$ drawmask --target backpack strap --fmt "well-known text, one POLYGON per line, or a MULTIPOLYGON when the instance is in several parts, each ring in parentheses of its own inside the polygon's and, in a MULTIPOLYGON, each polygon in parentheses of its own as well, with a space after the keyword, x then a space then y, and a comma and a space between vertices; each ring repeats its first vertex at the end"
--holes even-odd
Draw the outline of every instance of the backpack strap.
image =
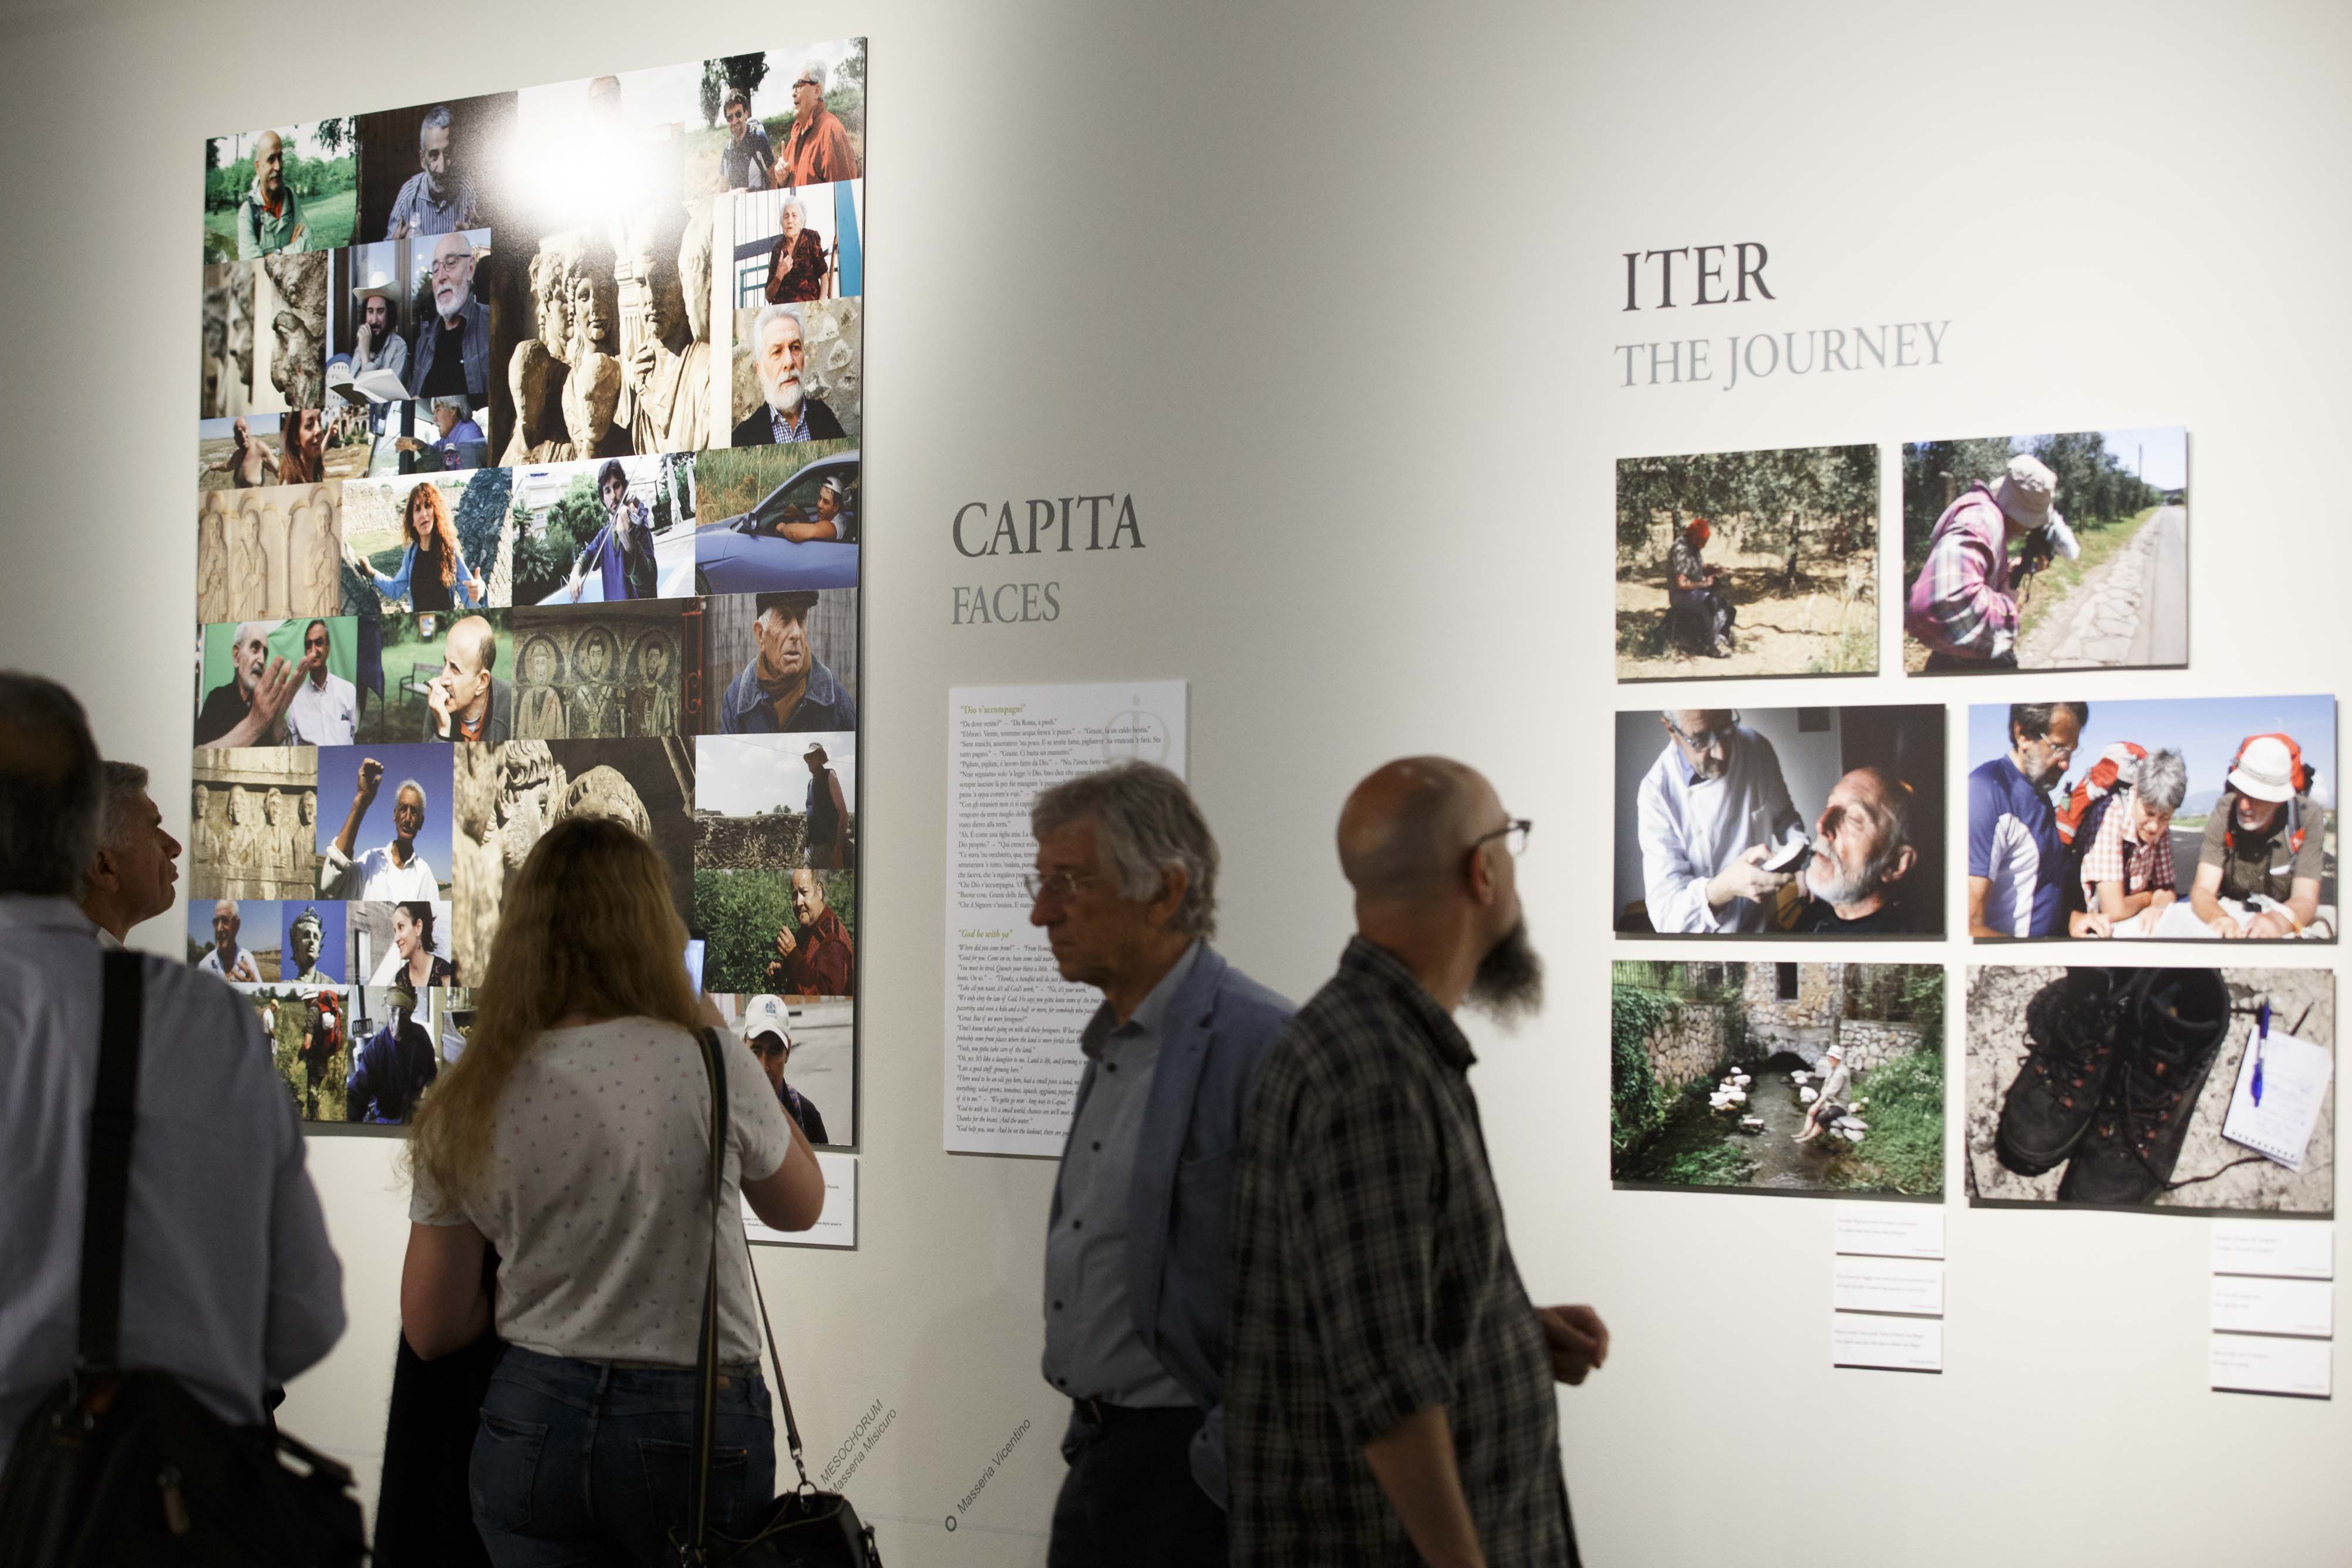
POLYGON ((76 1373, 117 1370, 130 1165, 135 1122, 143 991, 143 959, 138 952, 110 951, 102 954, 102 1002, 96 1092, 90 1119, 90 1142, 81 1256, 76 1373))

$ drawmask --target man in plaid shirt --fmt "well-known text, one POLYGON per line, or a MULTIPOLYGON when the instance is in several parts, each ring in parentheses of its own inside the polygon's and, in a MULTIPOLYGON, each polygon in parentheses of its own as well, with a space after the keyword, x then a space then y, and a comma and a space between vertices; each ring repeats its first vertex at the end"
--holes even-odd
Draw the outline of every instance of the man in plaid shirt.
POLYGON ((1466 998, 1508 1019, 1538 1005, 1542 966, 1528 943, 1514 874, 1529 824, 1509 819, 1485 778, 1450 759, 1419 757, 1388 764, 1360 784, 1344 808, 1338 834, 1342 869, 1356 892, 1358 929, 1333 979, 1306 1005, 1267 1056, 1243 1131, 1234 1198, 1226 1423, 1232 1562, 1236 1564, 1573 1564, 1577 1558, 1559 1448, 1554 1380, 1577 1384, 1606 1356, 1608 1332, 1589 1306, 1535 1308, 1514 1263, 1466 1071, 1475 1058, 1452 1013, 1466 998))
POLYGON ((2116 923, 2147 913, 2149 927, 2178 897, 2175 863, 2170 840, 2171 819, 2187 794, 2187 767, 2179 751, 2158 750, 2139 763, 2130 793, 2111 800, 2081 863, 2081 892, 2084 908, 2116 923))
POLYGON ((2051 469, 2029 455, 2013 455, 2001 480, 1975 484, 1948 507, 1935 525, 1924 566, 1906 600, 1906 632, 1931 649, 1927 669, 1938 672, 2016 667, 2015 643, 2019 617, 2008 546, 2052 522, 2056 480, 2051 469))

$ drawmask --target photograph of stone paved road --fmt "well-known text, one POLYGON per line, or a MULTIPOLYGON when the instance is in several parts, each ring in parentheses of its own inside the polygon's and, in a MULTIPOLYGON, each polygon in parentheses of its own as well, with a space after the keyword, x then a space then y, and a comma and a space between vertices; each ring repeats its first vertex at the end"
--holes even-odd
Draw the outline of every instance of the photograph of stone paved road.
POLYGON ((2188 665, 2188 486, 2186 431, 2178 426, 2085 431, 1907 444, 1902 464, 1904 667, 1909 674, 1968 669, 2179 668, 2188 665), (1916 624, 1930 555, 1945 551, 1975 557, 1941 560, 1926 599, 1971 630, 1978 617, 2008 623, 2004 631, 1934 663, 1916 624), (1966 536, 1971 498, 2003 507, 2006 562, 1995 572, 1966 536), (2048 480, 2047 507, 2059 525, 2045 531, 2033 527, 2040 497, 2003 499, 2002 483, 2020 456, 2030 459, 2048 480))

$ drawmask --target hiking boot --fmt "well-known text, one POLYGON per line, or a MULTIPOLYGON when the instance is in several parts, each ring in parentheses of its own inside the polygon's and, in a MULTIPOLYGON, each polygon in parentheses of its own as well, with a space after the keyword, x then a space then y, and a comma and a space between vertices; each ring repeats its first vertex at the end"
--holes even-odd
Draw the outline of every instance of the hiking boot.
POLYGON ((2061 1200, 2103 1204, 2144 1204, 2167 1190, 2210 1070, 2229 1032, 2231 998, 2218 969, 2168 969, 2152 971, 2133 985, 2137 1003, 2126 1016, 2116 1067, 2088 1132, 2078 1145, 2057 1193, 2061 1200))
POLYGON ((2118 1020, 2113 971, 2076 967, 2042 988, 2027 1002, 2026 1018, 2029 1053, 2003 1098, 1995 1150, 2001 1166, 2021 1176, 2040 1176, 2068 1158, 2084 1136, 2099 1104, 2116 1060, 2118 1020))

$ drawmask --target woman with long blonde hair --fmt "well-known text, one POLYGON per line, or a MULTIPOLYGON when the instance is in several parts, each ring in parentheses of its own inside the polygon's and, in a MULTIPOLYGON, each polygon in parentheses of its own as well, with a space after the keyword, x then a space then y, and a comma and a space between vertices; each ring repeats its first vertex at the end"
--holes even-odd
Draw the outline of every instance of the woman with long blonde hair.
POLYGON ((438 485, 429 477, 413 486, 402 505, 404 555, 397 571, 388 575, 375 571, 371 562, 346 545, 345 552, 352 565, 367 578, 386 601, 407 600, 413 612, 480 608, 486 598, 485 584, 464 559, 448 504, 438 485))
MULTIPOLYGON (((427 1361, 471 1345, 492 1323, 480 1280, 486 1246, 498 1249, 496 1328, 507 1344, 482 1405, 468 1474, 477 1527, 495 1563, 657 1559, 669 1529, 687 1523, 698 1329, 709 1259, 709 1085, 699 1030, 720 1024, 715 1008, 694 993, 683 963, 687 934, 670 902, 667 871, 651 847, 625 823, 578 815, 557 822, 536 844, 505 897, 467 1046, 418 1107, 406 1154, 415 1186, 401 1297, 404 1337, 427 1361)), ((720 1248, 718 1445, 710 1510, 715 1529, 741 1534, 773 1495, 774 1450, 768 1395, 761 1378, 748 1260, 740 1243, 720 1248)), ((824 1206, 824 1182, 809 1145, 782 1113, 756 1057, 722 1037, 729 1114, 721 1226, 739 1238, 737 1191, 765 1223, 792 1231, 814 1226, 824 1206)))

